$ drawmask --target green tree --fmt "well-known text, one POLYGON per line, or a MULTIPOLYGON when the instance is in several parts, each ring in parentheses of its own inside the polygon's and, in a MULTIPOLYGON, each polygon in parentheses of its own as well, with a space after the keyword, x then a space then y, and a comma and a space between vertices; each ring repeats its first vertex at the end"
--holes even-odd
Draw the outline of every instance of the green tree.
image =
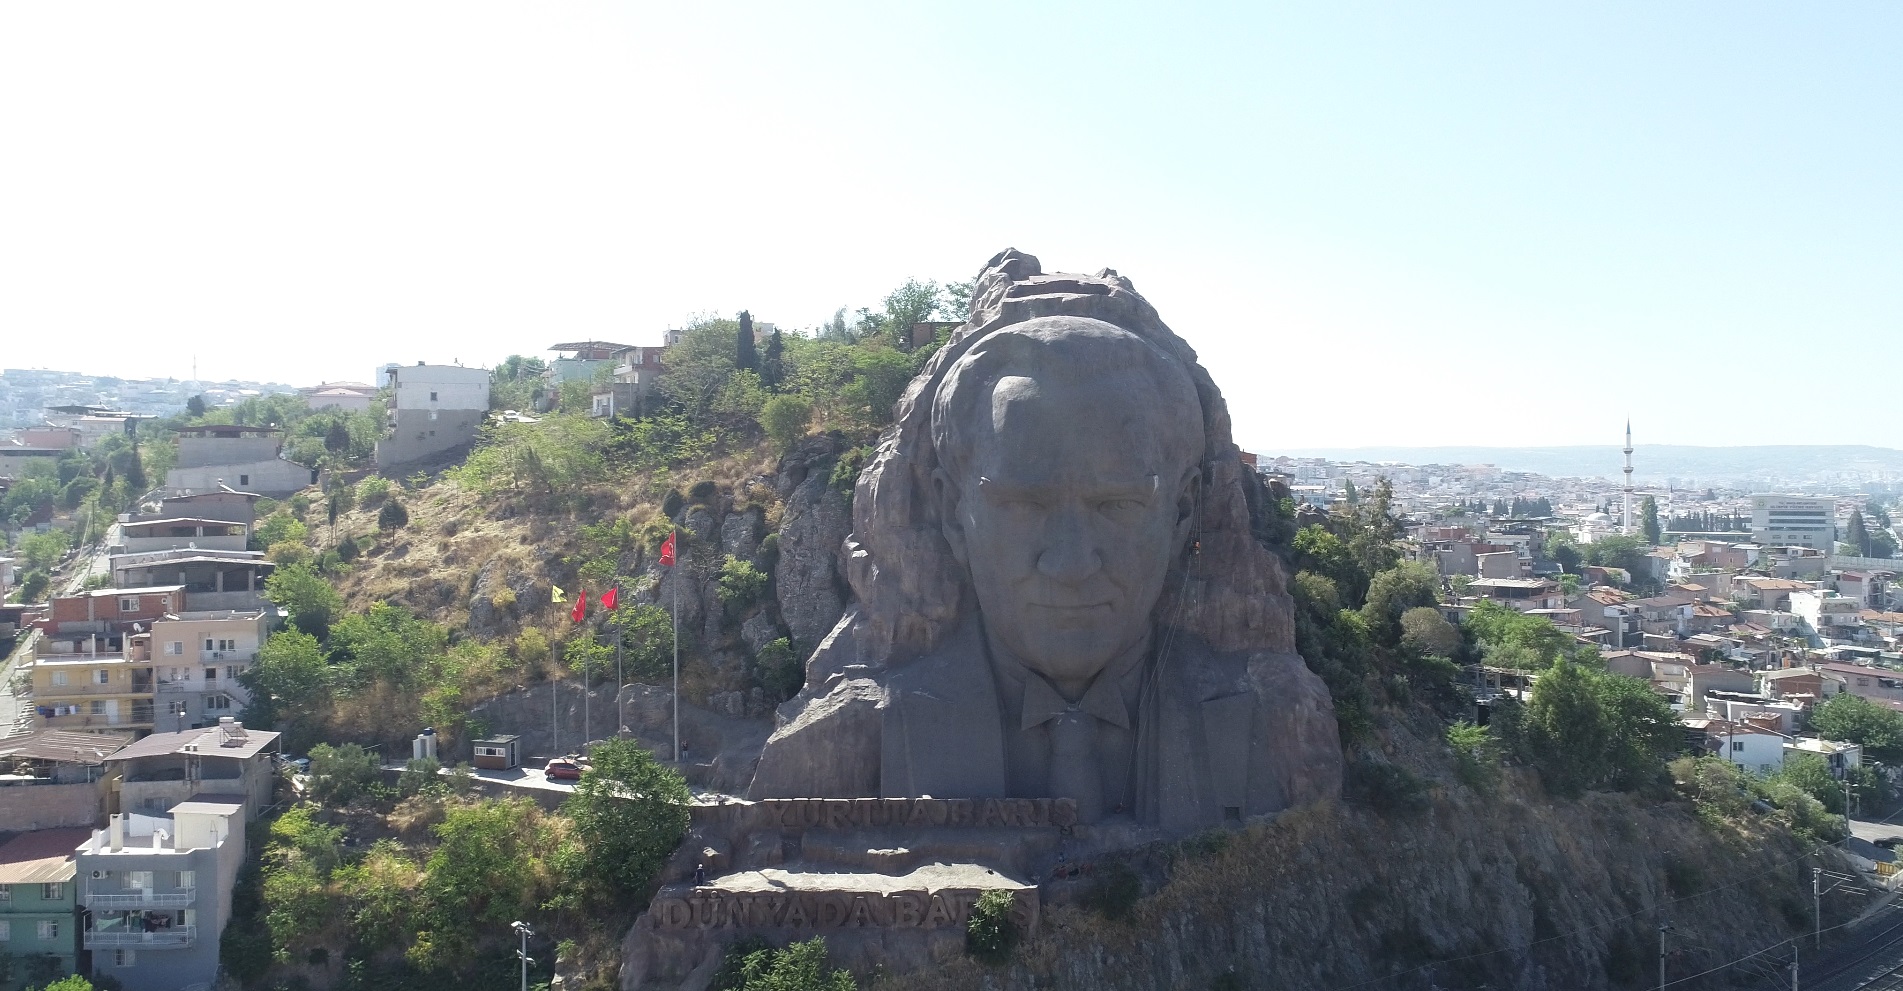
POLYGON ((319 716, 329 706, 330 666, 316 638, 298 628, 276 632, 259 650, 257 660, 238 677, 251 695, 243 714, 246 722, 263 730, 283 726, 288 735, 300 743, 305 735, 304 725, 319 716))
POLYGON ((830 969, 826 965, 826 947, 823 938, 817 936, 808 941, 792 944, 783 949, 760 948, 739 955, 730 972, 724 966, 722 975, 716 978, 712 991, 856 991, 857 985, 847 971, 830 969))
POLYGON ((194 395, 187 400, 186 409, 187 416, 193 419, 203 419, 207 413, 207 405, 203 395, 194 395))
POLYGON ((1865 698, 1845 692, 1814 705, 1809 719, 1810 727, 1825 739, 1860 744, 1871 757, 1893 765, 1903 758, 1903 714, 1881 706, 1865 698))
POLYGON ((735 367, 739 370, 758 370, 759 366, 752 318, 749 312, 742 310, 738 317, 738 327, 736 336, 735 367))
POLYGON ((1351 506, 1356 505, 1359 501, 1359 495, 1356 487, 1351 479, 1344 479, 1344 499, 1347 504, 1351 506))
POLYGON ((1682 745, 1682 732, 1668 703, 1641 680, 1591 671, 1575 663, 1561 661, 1539 676, 1524 709, 1503 708, 1503 735, 1515 753, 1538 770, 1546 787, 1555 794, 1569 796, 1594 788, 1634 788, 1657 776, 1667 758, 1682 745))
POLYGON ((940 289, 935 282, 907 279, 905 283, 887 295, 884 301, 885 312, 883 323, 901 349, 909 350, 913 347, 911 329, 915 324, 929 320, 941 305, 940 289))
POLYGON ((250 539, 255 549, 266 549, 284 542, 303 544, 309 535, 306 525, 288 512, 280 510, 257 524, 250 539))
POLYGON ((784 343, 780 331, 776 328, 769 337, 764 350, 759 370, 761 386, 771 392, 778 392, 785 378, 784 343))
POLYGON ((504 800, 489 800, 447 809, 444 820, 434 828, 440 843, 427 862, 424 892, 432 910, 433 935, 448 941, 474 921, 503 925, 535 907, 534 861, 536 836, 528 834, 526 826, 539 821, 531 799, 516 798, 504 800))
POLYGON ((1452 657, 1461 647, 1460 631, 1446 620, 1437 609, 1430 606, 1421 606, 1406 610, 1402 615, 1400 621, 1402 644, 1423 654, 1445 657, 1452 657))
POLYGON ((1640 513, 1641 531, 1646 543, 1655 546, 1659 544, 1662 536, 1657 503, 1653 496, 1647 495, 1641 500, 1640 513))
POLYGON ((795 394, 780 394, 768 399, 763 406, 760 417, 760 422, 768 437, 783 450, 789 449, 804 435, 813 415, 813 405, 803 397, 795 394))
POLYGON ((85 978, 77 975, 70 975, 54 981, 43 986, 39 991, 94 991, 95 985, 85 978))
POLYGON ((334 747, 326 743, 319 743, 309 751, 312 795, 318 802, 329 805, 346 805, 367 791, 381 777, 380 762, 376 754, 352 742, 334 747))
POLYGON ((1436 604, 1440 579, 1433 567, 1421 562, 1403 562, 1372 577, 1361 613, 1376 641, 1385 646, 1398 645, 1402 635, 1401 619, 1404 613, 1418 607, 1431 607, 1436 604))
POLYGON ((395 531, 405 526, 409 521, 407 510, 399 500, 391 499, 386 501, 378 512, 378 528, 387 534, 395 531))
POLYGON ((687 806, 692 796, 681 777, 632 740, 617 739, 603 742, 592 750, 590 764, 563 807, 583 845, 584 876, 603 884, 611 895, 627 895, 643 890, 677 845, 689 825, 687 806))
POLYGON ((291 625, 315 638, 322 639, 328 635, 332 619, 343 610, 343 599, 333 587, 306 564, 277 569, 266 581, 265 598, 289 611, 291 625))
POLYGON ((18 546, 23 563, 27 570, 50 571, 58 564, 62 556, 72 545, 72 536, 62 530, 50 529, 43 532, 30 533, 20 538, 18 546))

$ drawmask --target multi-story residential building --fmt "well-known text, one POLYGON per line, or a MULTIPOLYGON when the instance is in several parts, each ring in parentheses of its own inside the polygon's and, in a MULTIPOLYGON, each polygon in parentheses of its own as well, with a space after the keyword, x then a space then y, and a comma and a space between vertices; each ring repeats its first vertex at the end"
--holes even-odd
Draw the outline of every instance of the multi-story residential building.
POLYGON ((154 724, 154 683, 149 634, 132 634, 110 629, 100 633, 43 635, 34 641, 31 671, 34 703, 41 728, 90 732, 136 732, 150 730, 154 724))
POLYGON ((1760 544, 1775 546, 1799 546, 1822 550, 1827 554, 1834 550, 1836 536, 1834 499, 1775 495, 1755 495, 1751 497, 1753 539, 1760 544))
POLYGON ((114 584, 123 587, 150 586, 162 582, 175 582, 185 588, 183 609, 196 611, 264 608, 266 604, 262 594, 266 580, 276 567, 262 552, 202 550, 188 548, 131 554, 116 554, 109 559, 114 584))
POLYGON ((11 957, 12 967, 0 979, 0 990, 17 991, 28 986, 38 986, 77 972, 79 944, 75 878, 75 849, 91 835, 91 828, 42 829, 20 834, 0 848, 0 951, 11 957))
POLYGON ((1857 599, 1827 590, 1794 591, 1790 596, 1790 611, 1799 618, 1806 632, 1822 638, 1847 640, 1856 638, 1862 627, 1862 603, 1857 599))
POLYGON ((156 732, 107 757, 108 775, 117 779, 118 811, 154 816, 182 801, 210 798, 242 804, 244 820, 269 804, 277 776, 273 762, 280 749, 280 733, 251 730, 226 715, 210 728, 170 732, 156 732))
POLYGON ((615 353, 611 383, 591 396, 591 414, 597 417, 611 418, 620 415, 640 415, 664 368, 663 354, 665 349, 657 347, 625 347, 615 353))
POLYGON ((349 382, 327 383, 299 389, 309 407, 314 410, 323 409, 334 409, 346 412, 369 411, 377 393, 376 387, 363 383, 349 382))
POLYGON ((156 715, 159 729, 181 730, 218 724, 221 717, 232 717, 248 705, 249 695, 238 679, 256 659, 261 646, 268 637, 276 612, 260 608, 251 610, 185 612, 153 622, 150 638, 154 655, 156 715))
POLYGON ((282 458, 279 431, 274 428, 217 424, 205 424, 180 429, 177 465, 167 473, 166 486, 171 494, 178 495, 217 491, 227 486, 272 497, 284 497, 321 481, 319 471, 282 458))
POLYGON ((50 639, 84 639, 86 635, 118 632, 139 624, 142 629, 156 619, 184 608, 184 585, 161 585, 92 590, 73 595, 53 597, 47 616, 40 624, 50 639))
POLYGON ((175 517, 122 523, 120 548, 125 553, 135 554, 157 551, 188 549, 242 551, 247 547, 249 528, 246 524, 226 520, 185 517, 175 517))
POLYGON ((413 366, 392 366, 387 369, 387 384, 394 392, 388 415, 390 433, 376 443, 376 462, 380 468, 400 465, 439 455, 474 442, 488 411, 490 372, 453 365, 430 365, 420 362, 413 366))
POLYGON ((241 804, 235 801, 195 800, 172 805, 167 816, 113 814, 105 829, 93 831, 77 849, 74 858, 82 918, 81 945, 90 954, 94 975, 115 978, 126 991, 173 991, 190 986, 210 986, 218 975, 220 938, 230 914, 232 891, 243 862, 245 837, 241 804))

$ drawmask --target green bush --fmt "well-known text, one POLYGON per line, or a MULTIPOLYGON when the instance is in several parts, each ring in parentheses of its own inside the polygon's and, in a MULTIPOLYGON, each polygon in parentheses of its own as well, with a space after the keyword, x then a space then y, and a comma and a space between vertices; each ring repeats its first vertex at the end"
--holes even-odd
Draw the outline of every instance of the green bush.
POLYGON ((401 528, 409 523, 409 517, 406 509, 400 501, 393 499, 388 499, 378 512, 378 528, 388 533, 401 528))
POLYGON ((1086 908, 1112 920, 1122 920, 1128 918, 1142 895, 1142 883, 1140 877, 1123 861, 1110 861, 1100 866, 1092 883, 1084 894, 1082 901, 1086 908))
POLYGON ((1398 814, 1424 808, 1428 804, 1428 783, 1401 766, 1364 758, 1350 763, 1344 789, 1347 799, 1384 815, 1398 814))
POLYGON ((320 743, 309 751, 312 798, 325 805, 345 805, 367 792, 380 776, 380 762, 375 754, 354 743, 334 747, 326 743, 320 743))
POLYGON ((728 555, 723 562, 718 583, 718 594, 723 604, 730 610, 743 610, 758 601, 766 591, 770 576, 750 562, 728 555))
POLYGON ((1491 791, 1498 780, 1500 771, 1497 739, 1485 728, 1464 720, 1449 727, 1446 734, 1447 741, 1454 751, 1456 776, 1467 786, 1478 791, 1491 791))
POLYGON ((687 806, 692 797, 682 778, 633 740, 614 739, 603 742, 590 752, 590 765, 563 806, 583 846, 581 877, 590 885, 599 885, 609 902, 643 891, 675 848, 689 825, 687 806))
POLYGON ((441 763, 434 758, 417 758, 409 761, 399 775, 397 787, 399 796, 408 797, 425 792, 447 791, 447 789, 440 775, 441 763))
POLYGON ((372 475, 361 480, 356 487, 355 498, 357 504, 367 509, 373 508, 389 496, 391 488, 389 481, 381 476, 372 475))
POLYGON ((760 423, 767 436, 782 450, 789 449, 804 435, 813 415, 813 405, 802 397, 790 394, 774 395, 764 403, 760 416, 760 423))
POLYGON ((686 501, 682 493, 677 489, 670 489, 663 498, 662 505, 662 514, 671 520, 684 508, 686 501))
POLYGON ((857 985, 847 971, 827 969, 825 939, 817 937, 776 950, 751 942, 742 942, 729 952, 710 987, 710 991, 856 991, 857 985))
POLYGON ((1022 935, 1014 917, 1015 899, 1011 892, 999 889, 984 891, 969 912, 966 932, 966 952, 975 958, 989 965, 1000 965, 1007 961, 1022 935))
POLYGON ((688 501, 693 503, 708 504, 718 495, 718 484, 711 480, 703 480, 693 484, 688 491, 688 501))
POLYGON ((790 640, 784 636, 764 645, 755 660, 755 679, 769 699, 776 704, 790 698, 800 690, 804 682, 804 667, 790 640))
POLYGON ((829 485, 836 490, 849 494, 854 491, 858 478, 874 449, 862 446, 849 450, 840 456, 831 470, 829 477, 829 485))

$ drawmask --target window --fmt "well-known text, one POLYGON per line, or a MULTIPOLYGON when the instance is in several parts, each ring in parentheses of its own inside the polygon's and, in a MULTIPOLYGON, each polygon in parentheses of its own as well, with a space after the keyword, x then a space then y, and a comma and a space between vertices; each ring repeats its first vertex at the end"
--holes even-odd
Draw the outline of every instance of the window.
POLYGON ((89 703, 89 711, 91 715, 105 715, 105 702, 101 700, 94 700, 89 703))
POLYGON ((106 685, 110 683, 110 677, 111 673, 109 669, 95 669, 94 674, 94 683, 101 685, 106 685))
POLYGON ((10 903, 11 899, 11 884, 0 885, 0 904, 10 903))
POLYGON ((228 680, 236 680, 243 669, 240 665, 227 665, 224 672, 225 676, 228 680))
POLYGON ((207 712, 227 710, 232 709, 232 699, 227 695, 209 695, 205 697, 204 707, 207 712))
POLYGON ((57 901, 64 898, 64 882, 59 882, 42 884, 41 898, 45 901, 57 901))
POLYGON ((208 651, 214 650, 214 640, 208 637, 204 639, 203 650, 208 651))
POLYGON ((50 940, 57 939, 59 935, 59 922, 51 920, 42 920, 37 923, 37 935, 40 940, 50 940))
POLYGON ((1743 741, 1731 741, 1731 750, 1735 752, 1741 752, 1745 749, 1745 745, 1743 741))
POLYGON ((149 871, 127 871, 124 876, 124 887, 129 890, 150 890, 153 886, 154 873, 149 871))
POLYGON ((429 395, 430 401, 434 402, 438 400, 438 393, 435 391, 431 391, 429 395))
POLYGON ((120 612, 138 612, 140 608, 140 597, 136 596, 119 597, 118 607, 120 612))
POLYGON ((133 966, 136 962, 136 951, 131 949, 116 949, 114 952, 114 965, 118 967, 126 967, 133 966))
POLYGON ((241 486, 249 484, 249 478, 248 474, 240 474, 240 482, 241 486))
POLYGON ((204 669, 205 673, 205 680, 208 685, 213 684, 218 680, 218 668, 215 666, 209 666, 204 669))
POLYGON ((195 887, 195 871, 186 870, 177 872, 178 876, 177 887, 181 889, 189 889, 195 887))
POLYGON ((236 639, 221 639, 217 641, 218 645, 216 649, 220 651, 236 651, 236 639))
POLYGON ((52 685, 62 687, 68 685, 68 672, 55 670, 52 674, 52 685))
POLYGON ((169 641, 163 650, 166 655, 177 656, 181 656, 184 654, 182 641, 169 641))

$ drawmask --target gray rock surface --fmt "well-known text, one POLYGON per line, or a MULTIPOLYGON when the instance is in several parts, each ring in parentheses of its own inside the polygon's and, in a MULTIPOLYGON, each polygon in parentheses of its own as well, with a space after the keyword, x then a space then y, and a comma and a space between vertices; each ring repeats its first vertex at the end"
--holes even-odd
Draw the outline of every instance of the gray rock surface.
POLYGON ((853 523, 848 496, 829 485, 827 471, 814 469, 788 495, 780 531, 778 564, 775 570, 775 589, 780 612, 796 646, 810 651, 831 631, 845 608, 846 592, 843 571, 839 565, 842 544, 853 523))

